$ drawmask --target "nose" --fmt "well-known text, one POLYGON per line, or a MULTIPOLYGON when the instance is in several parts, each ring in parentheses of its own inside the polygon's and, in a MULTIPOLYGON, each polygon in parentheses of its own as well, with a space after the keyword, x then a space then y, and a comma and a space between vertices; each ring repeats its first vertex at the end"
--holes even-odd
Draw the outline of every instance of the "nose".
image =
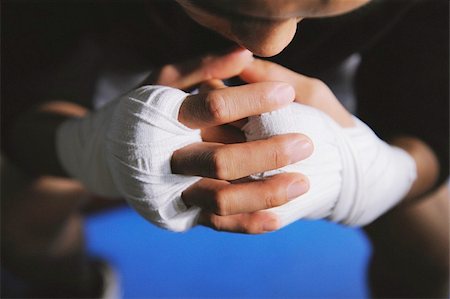
POLYGON ((263 57, 268 57, 273 56, 281 52, 292 40, 296 33, 298 18, 294 18, 286 20, 265 22, 263 23, 238 24, 232 25, 232 31, 234 36, 234 40, 243 47, 246 48, 256 55, 263 57))

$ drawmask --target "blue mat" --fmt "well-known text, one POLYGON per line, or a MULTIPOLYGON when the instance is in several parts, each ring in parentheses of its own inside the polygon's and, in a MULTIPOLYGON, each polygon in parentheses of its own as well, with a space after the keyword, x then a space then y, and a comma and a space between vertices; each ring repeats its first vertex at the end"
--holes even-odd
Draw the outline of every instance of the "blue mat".
POLYGON ((369 244, 360 230, 347 228, 321 221, 302 221, 289 226, 275 233, 253 236, 215 232, 206 228, 198 227, 186 233, 172 233, 157 228, 149 224, 127 207, 87 218, 88 247, 91 253, 108 259, 120 271, 124 298, 160 298, 164 297, 191 298, 361 298, 367 298, 367 294, 365 269, 370 251, 369 244))

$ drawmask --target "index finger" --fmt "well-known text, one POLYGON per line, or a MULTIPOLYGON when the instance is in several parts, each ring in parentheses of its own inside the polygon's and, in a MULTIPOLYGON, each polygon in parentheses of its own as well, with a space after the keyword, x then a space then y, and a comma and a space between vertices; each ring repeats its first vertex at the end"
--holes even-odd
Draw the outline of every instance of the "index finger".
POLYGON ((145 81, 140 84, 144 85, 160 85, 169 86, 180 89, 187 89, 206 80, 217 79, 223 79, 232 77, 238 75, 253 59, 252 53, 242 48, 238 48, 223 55, 209 55, 200 57, 187 61, 175 64, 169 64, 162 67, 158 70, 152 73, 145 81))
POLYGON ((178 120, 188 127, 193 129, 204 128, 225 124, 245 118, 250 116, 257 115, 279 109, 293 102, 295 98, 295 94, 294 90, 289 84, 281 82, 263 82, 219 89, 208 91, 210 92, 187 96, 180 108, 178 120))
POLYGON ((251 83, 276 80, 288 83, 294 87, 296 91, 296 96, 307 99, 311 97, 313 84, 314 80, 313 78, 297 73, 285 67, 269 61, 258 59, 254 59, 243 71, 239 76, 246 82, 251 83))
POLYGON ((217 231, 250 234, 260 234, 270 232, 277 230, 280 226, 278 218, 273 213, 265 211, 259 211, 251 213, 246 213, 224 216, 216 215, 216 214, 203 211, 200 216, 198 223, 201 225, 209 227, 217 231))
POLYGON ((241 79, 250 83, 277 79, 290 84, 294 87, 296 95, 296 102, 316 108, 327 114, 343 127, 351 127, 355 125, 351 115, 338 100, 326 84, 320 80, 302 75, 275 63, 258 59, 256 59, 246 67, 240 75, 241 79))

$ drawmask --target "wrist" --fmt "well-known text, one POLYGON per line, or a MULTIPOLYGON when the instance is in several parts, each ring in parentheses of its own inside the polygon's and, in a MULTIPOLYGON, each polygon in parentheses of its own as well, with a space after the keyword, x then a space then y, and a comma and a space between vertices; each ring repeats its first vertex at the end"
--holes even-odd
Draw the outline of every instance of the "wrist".
POLYGON ((114 185, 106 159, 107 159, 105 152, 106 144, 106 134, 111 122, 112 113, 115 107, 115 102, 112 103, 93 113, 87 114, 83 117, 74 117, 67 119, 59 125, 56 130, 55 137, 56 149, 58 158, 62 167, 69 176, 79 181, 92 193, 110 198, 117 198, 121 196, 114 185))
POLYGON ((402 136, 391 139, 389 143, 392 145, 400 148, 407 152, 414 160, 416 164, 417 174, 417 178, 411 187, 408 193, 405 197, 404 202, 419 197, 432 190, 437 180, 439 173, 439 163, 434 153, 430 147, 419 139, 411 137, 402 136))

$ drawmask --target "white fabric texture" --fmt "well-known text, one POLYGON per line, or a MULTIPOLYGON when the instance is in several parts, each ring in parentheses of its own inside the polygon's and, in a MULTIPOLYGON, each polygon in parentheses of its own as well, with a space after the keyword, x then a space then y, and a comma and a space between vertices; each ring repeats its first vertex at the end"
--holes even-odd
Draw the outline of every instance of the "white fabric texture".
POLYGON ((124 197, 144 218, 161 227, 174 231, 183 231, 195 225, 199 214, 199 208, 187 208, 181 199, 181 192, 201 178, 197 177, 171 174, 170 161, 173 152, 189 144, 201 141, 200 130, 191 130, 177 121, 179 109, 187 94, 180 90, 159 86, 146 86, 135 90, 110 103, 98 111, 84 118, 69 120, 62 124, 57 133, 57 145, 59 157, 62 165, 71 176, 79 180, 93 193, 110 197, 124 197))
POLYGON ((416 177, 416 167, 413 158, 403 150, 389 145, 378 138, 371 129, 355 117, 356 126, 351 128, 342 128, 324 113, 316 109, 293 102, 289 107, 259 116, 250 117, 248 122, 243 129, 248 140, 257 140, 280 134, 291 133, 303 133, 312 139, 314 146, 314 153, 307 159, 277 170, 266 172, 253 177, 261 178, 283 172, 298 172, 307 176, 310 183, 310 191, 280 207, 268 209, 278 216, 282 226, 287 225, 299 219, 315 219, 326 218, 346 225, 359 226, 370 223, 400 201, 409 190, 416 177))
MULTIPOLYGON (((181 198, 181 192, 201 178, 192 176, 176 175, 171 172, 170 162, 173 152, 187 145, 201 141, 200 131, 188 128, 177 121, 180 106, 188 94, 176 89, 159 86, 144 86, 129 93, 110 103, 98 111, 83 118, 68 120, 61 125, 57 133, 57 148, 61 163, 69 174, 83 183, 91 192, 110 197, 123 197, 145 218, 158 226, 174 231, 185 231, 196 224, 200 210, 194 207, 187 208, 181 198)), ((282 172, 299 172, 309 177, 310 189, 307 193, 280 207, 271 209, 279 218, 283 226, 302 218, 311 219, 325 218, 348 225, 365 225, 396 204, 408 191, 416 176, 415 163, 406 152, 388 145, 382 141, 365 125, 356 118, 357 127, 343 129, 325 114, 313 108, 295 103, 288 107, 277 111, 249 118, 249 122, 243 128, 248 140, 255 140, 286 133, 304 133, 312 139, 315 149, 312 156, 301 162, 254 176, 259 178, 282 172)))

